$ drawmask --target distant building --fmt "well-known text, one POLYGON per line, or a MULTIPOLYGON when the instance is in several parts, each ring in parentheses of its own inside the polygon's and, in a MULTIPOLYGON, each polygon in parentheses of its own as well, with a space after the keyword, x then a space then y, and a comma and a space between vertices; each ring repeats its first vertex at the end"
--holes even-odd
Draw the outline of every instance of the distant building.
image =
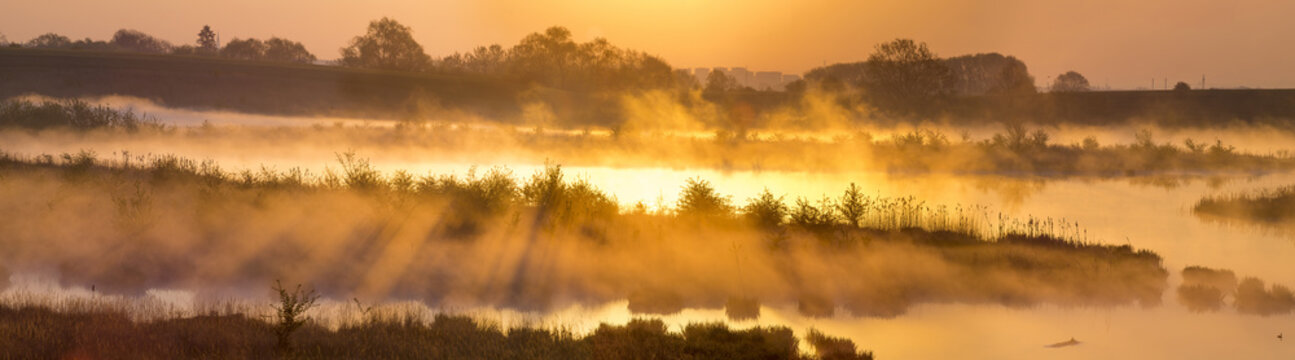
POLYGON ((689 80, 693 80, 693 75, 691 71, 687 69, 674 69, 675 77, 675 81, 680 82, 685 82, 689 80))
POLYGON ((699 67, 692 69, 691 73, 698 81, 703 86, 705 87, 706 79, 711 73, 718 72, 733 79, 739 87, 749 87, 758 90, 762 90, 785 91, 787 84, 801 79, 801 75, 791 74, 784 74, 778 71, 765 71, 753 72, 744 67, 738 67, 728 68, 724 67, 704 68, 699 67))
POLYGON ((736 67, 732 68, 729 75, 733 77, 740 86, 747 87, 754 87, 754 78, 753 73, 748 70, 744 67, 736 67))
POLYGON ((706 80, 712 70, 708 68, 699 68, 694 68, 694 75, 698 82, 704 86, 706 84, 706 80))
POLYGON ((755 73, 753 84, 753 88, 760 90, 776 90, 780 91, 784 89, 784 84, 782 80, 782 73, 775 71, 762 71, 755 73))

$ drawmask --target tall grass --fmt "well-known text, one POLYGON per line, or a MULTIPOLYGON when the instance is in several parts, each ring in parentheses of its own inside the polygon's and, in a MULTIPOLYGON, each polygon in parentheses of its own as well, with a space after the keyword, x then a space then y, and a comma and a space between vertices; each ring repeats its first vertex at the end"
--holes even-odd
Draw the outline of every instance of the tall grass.
POLYGON ((1197 202, 1193 208, 1194 213, 1204 216, 1258 223, 1277 224, 1287 222, 1295 217, 1295 186, 1285 186, 1279 188, 1204 197, 1197 202))
POLYGON ((0 128, 9 127, 32 129, 68 129, 79 130, 102 129, 121 129, 131 131, 146 129, 161 129, 166 128, 158 120, 146 115, 137 114, 132 110, 119 110, 106 106, 89 104, 81 100, 46 101, 39 103, 18 99, 0 100, 0 128))
POLYGON ((842 338, 830 338, 814 330, 806 338, 817 356, 810 356, 801 350, 800 341, 788 327, 759 326, 743 330, 732 329, 721 323, 693 323, 672 331, 659 319, 637 318, 624 325, 602 324, 588 334, 578 334, 559 326, 532 326, 504 328, 492 322, 463 315, 439 313, 427 318, 417 313, 396 309, 383 312, 365 311, 362 319, 331 327, 313 320, 292 320, 295 331, 284 333, 283 322, 258 319, 258 314, 276 311, 267 305, 248 308, 241 304, 224 307, 242 310, 175 313, 140 299, 85 298, 44 298, 38 301, 18 302, 10 297, 0 304, 0 345, 6 357, 23 358, 355 358, 630 359, 872 359, 870 352, 858 352, 853 342, 842 338), (290 353, 284 350, 285 336, 294 343, 290 353))
MULTIPOLYGON (((157 184, 171 181, 267 190, 350 191, 383 195, 383 199, 410 198, 422 201, 445 200, 467 215, 488 216, 522 208, 535 209, 546 221, 567 224, 610 219, 623 213, 615 199, 582 179, 568 180, 560 165, 549 165, 521 183, 505 168, 493 168, 479 177, 474 169, 465 176, 445 175, 412 176, 402 170, 386 176, 373 168, 368 161, 352 152, 337 154, 340 173, 329 170, 319 177, 299 168, 277 171, 263 167, 258 171, 227 172, 211 161, 197 161, 172 155, 122 155, 121 159, 99 159, 94 152, 29 157, 0 151, 0 167, 49 168, 76 174, 91 172, 110 177, 123 176, 157 184)), ((911 196, 894 198, 867 195, 853 182, 840 195, 813 200, 800 198, 790 205, 768 190, 741 206, 734 206, 730 197, 723 195, 706 180, 692 177, 681 189, 678 203, 664 212, 673 216, 723 222, 742 218, 767 230, 786 228, 827 235, 850 229, 893 231, 909 229, 964 234, 986 239, 1004 238, 1013 235, 1051 238, 1066 242, 1090 243, 1087 232, 1077 223, 1050 217, 1021 219, 991 212, 985 206, 935 205, 911 196)), ((120 200, 120 212, 133 219, 146 205, 142 198, 148 196, 141 191, 120 200)))
MULTIPOLYGON (((653 212, 619 208, 615 199, 582 180, 569 180, 559 166, 552 165, 521 181, 502 168, 468 176, 381 174, 355 156, 342 155, 343 170, 319 176, 269 170, 233 173, 205 163, 166 156, 125 156, 115 159, 0 154, 0 176, 20 176, 27 185, 58 179, 68 191, 85 188, 86 197, 113 197, 114 229, 89 234, 114 256, 129 256, 131 261, 112 265, 59 251, 45 255, 70 283, 92 283, 126 292, 196 278, 227 285, 270 276, 305 276, 328 295, 375 291, 375 296, 432 297, 453 293, 485 304, 546 309, 558 295, 579 301, 602 302, 629 299, 632 312, 671 313, 689 307, 718 307, 731 302, 735 318, 758 316, 758 303, 796 303, 809 316, 833 315, 839 305, 858 315, 894 316, 916 303, 941 301, 1090 304, 1158 303, 1167 276, 1156 253, 1096 243, 1074 222, 1045 218, 1013 219, 980 207, 933 205, 912 197, 892 198, 868 196, 856 185, 838 195, 788 204, 769 190, 739 208, 708 183, 696 179, 680 189, 682 202, 653 212), (278 211, 290 212, 291 225, 278 223, 278 211), (199 257, 218 270, 188 264, 199 257), (377 275, 363 278, 352 273, 358 268, 377 275), (827 281, 861 277, 872 280, 857 282, 827 281), (325 262, 312 262, 318 252, 329 256, 325 262), (227 248, 239 250, 228 255, 209 251, 227 248), (383 284, 379 291, 366 288, 371 281, 383 284)), ((65 241, 41 224, 53 224, 41 212, 22 215, 40 221, 27 237, 65 241)), ((12 209, 26 209, 25 203, 1 203, 12 209)), ((34 247, 30 241, 9 243, 23 249, 34 247)))

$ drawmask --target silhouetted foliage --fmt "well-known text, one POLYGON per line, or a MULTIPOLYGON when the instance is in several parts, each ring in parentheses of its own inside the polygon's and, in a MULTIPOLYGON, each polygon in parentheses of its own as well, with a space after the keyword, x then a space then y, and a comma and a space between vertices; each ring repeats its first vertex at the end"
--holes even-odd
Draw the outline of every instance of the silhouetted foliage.
POLYGON ((872 353, 867 351, 861 352, 858 351, 855 344, 851 340, 844 338, 839 338, 827 336, 815 329, 810 329, 805 337, 806 342, 814 348, 817 358, 825 360, 869 360, 873 359, 872 353))
POLYGON ((1026 65, 1017 58, 996 53, 965 55, 947 59, 943 62, 950 70, 954 79, 952 92, 961 95, 1009 94, 1029 94, 1035 92, 1034 79, 1028 72, 1026 65))
POLYGON ((1174 85, 1173 90, 1179 92, 1185 91, 1189 91, 1191 90, 1191 86, 1185 82, 1178 82, 1174 85))
MULTIPOLYGON (((772 359, 806 360, 820 358, 802 355, 795 335, 787 327, 763 326, 736 331, 721 323, 697 323, 686 325, 681 332, 670 332, 660 319, 634 319, 623 325, 602 324, 591 334, 578 336, 567 330, 535 327, 502 328, 490 322, 460 315, 437 314, 429 322, 412 313, 396 313, 391 316, 369 317, 357 323, 344 324, 335 330, 305 322, 296 333, 293 352, 278 352, 279 358, 480 359, 772 359)), ((13 326, 0 327, 0 348, 6 349, 6 355, 18 358, 64 358, 73 355, 94 358, 225 358, 272 359, 279 346, 272 340, 278 326, 235 312, 225 312, 186 317, 173 316, 153 321, 134 321, 125 314, 89 304, 83 309, 56 311, 50 306, 20 306, 1 304, 0 320, 13 326)))
POLYGON ((430 57, 424 53, 423 47, 413 39, 411 28, 401 24, 393 19, 384 18, 370 22, 365 34, 352 39, 349 45, 341 49, 341 64, 345 66, 388 70, 407 71, 420 71, 426 69, 429 64, 430 57))
MULTIPOLYGON (((156 243, 174 241, 165 232, 176 221, 201 221, 189 230, 200 242, 253 241, 268 249, 230 259, 229 254, 207 253, 208 261, 241 263, 238 279, 260 279, 288 272, 334 292, 355 292, 356 279, 334 272, 370 263, 344 260, 323 268, 310 268, 305 259, 288 255, 324 241, 364 259, 375 255, 373 245, 403 239, 429 243, 426 249, 437 249, 434 263, 413 262, 391 285, 393 294, 438 293, 451 289, 441 279, 474 260, 456 257, 458 245, 493 244, 518 249, 567 243, 564 239, 592 240, 588 252, 576 246, 570 256, 590 256, 622 247, 646 245, 670 252, 691 253, 690 240, 734 236, 735 242, 768 240, 755 232, 780 233, 784 227, 796 229, 771 247, 752 246, 761 269, 788 259, 782 250, 845 252, 841 257, 823 257, 821 268, 839 276, 852 272, 873 279, 894 272, 902 281, 859 284, 857 288, 805 289, 794 293, 803 312, 812 316, 830 316, 838 304, 857 314, 892 316, 919 302, 990 302, 1012 304, 1157 304, 1164 290, 1166 274, 1157 255, 1130 247, 1090 243, 1076 224, 1050 219, 993 219, 981 208, 935 206, 910 198, 868 198, 859 202, 869 204, 857 227, 846 226, 832 199, 798 204, 804 214, 817 214, 809 224, 835 224, 821 235, 804 233, 797 224, 762 228, 731 221, 726 198, 699 180, 694 180, 671 216, 666 208, 657 213, 620 212, 615 201, 586 183, 565 181, 554 167, 536 173, 518 199, 511 178, 470 176, 465 180, 411 180, 398 173, 383 177, 362 161, 342 158, 343 174, 320 177, 272 171, 228 173, 211 164, 170 156, 130 157, 115 161, 96 161, 92 154, 29 158, 0 153, 0 173, 8 184, 24 184, 27 177, 66 182, 66 188, 111 199, 112 206, 103 207, 114 226, 107 232, 133 260, 112 267, 86 266, 70 257, 58 270, 68 284, 96 284, 105 292, 143 294, 146 289, 199 280, 222 284, 229 278, 210 278, 197 273, 182 260, 202 246, 181 242, 160 253, 156 243), (360 223, 318 242, 291 233, 258 235, 241 230, 253 220, 273 213, 301 213, 293 227, 331 227, 331 222, 360 223), (381 224, 410 219, 434 218, 437 225, 400 236, 365 224, 381 224), (915 272, 902 262, 880 261, 898 252, 926 254, 943 265, 915 272), (502 212, 466 210, 507 203, 502 212), (329 214, 326 219, 313 219, 311 214, 329 214), (309 268, 304 275, 290 269, 309 268), (459 191, 489 195, 458 195, 459 191)), ((692 265, 697 272, 685 277, 664 266, 664 275, 642 274, 640 266, 657 266, 647 257, 647 263, 621 264, 601 262, 599 273, 578 275, 599 291, 557 290, 575 284, 520 275, 519 285, 529 289, 499 305, 547 308, 553 296, 573 295, 591 302, 630 298, 633 311, 670 312, 693 306, 713 306, 734 294, 715 285, 732 281, 728 271, 714 271, 728 263, 692 265), (625 282, 626 276, 648 276, 644 282, 625 282), (656 285, 668 278, 678 286, 656 285)), ((9 217, 7 222, 46 221, 42 212, 9 217)), ((772 273, 753 273, 751 282, 791 275, 775 269, 772 273)), ((724 247, 726 241, 693 244, 698 247, 724 247)), ((9 241, 7 245, 22 250, 27 244, 9 241)), ((488 294, 482 301, 501 301, 488 294)), ((434 255, 415 250, 420 258, 434 255)))
POLYGON ((292 335, 306 323, 305 312, 316 306, 316 302, 321 298, 314 290, 304 290, 300 284, 293 290, 289 290, 283 287, 281 282, 277 281, 273 287, 279 301, 273 306, 275 311, 274 319, 275 323, 274 331, 276 336, 276 348, 279 354, 288 355, 293 354, 292 335))
POLYGON ((893 41, 877 45, 874 52, 867 59, 867 75, 864 82, 869 97, 879 104, 890 108, 909 109, 927 105, 936 98, 948 94, 954 80, 948 66, 929 50, 925 43, 918 43, 910 39, 897 39, 893 41))
POLYGON ((677 211, 680 216, 695 218, 720 218, 729 217, 733 210, 730 199, 717 193, 708 181, 697 178, 689 178, 681 191, 677 207, 677 211))
POLYGON ((787 215, 788 211, 787 207, 783 202, 781 196, 775 196, 766 188, 755 198, 749 200, 746 206, 742 208, 743 215, 752 223, 763 229, 775 229, 782 225, 787 215))
POLYGON ((443 71, 476 73, 509 77, 557 88, 586 91, 611 91, 633 89, 671 88, 678 82, 672 68, 660 58, 635 51, 618 48, 605 39, 598 38, 586 43, 576 43, 569 29, 554 26, 547 29, 542 33, 533 33, 521 39, 517 45, 507 49, 497 45, 476 48, 470 53, 451 55, 440 60, 437 67, 443 71))
MULTIPOLYGON (((1222 219, 1232 219, 1248 222, 1273 225, 1285 224, 1295 217, 1295 186, 1286 186, 1274 189, 1266 189, 1250 192, 1205 197, 1199 200, 1193 208, 1193 212, 1199 215, 1222 219)), ((1206 149, 1201 149, 1201 153, 1221 157, 1228 157, 1232 152, 1231 147, 1217 143, 1206 149)))
POLYGON ((217 42, 215 31, 214 33, 208 25, 204 25, 198 34, 197 49, 199 53, 208 54, 215 54, 219 49, 219 45, 217 42))
POLYGON ((146 53, 155 53, 160 54, 169 52, 173 46, 170 43, 139 31, 130 29, 121 29, 114 34, 110 42, 113 45, 123 50, 128 51, 146 53))
POLYGON ((1091 90, 1090 89, 1089 81, 1084 76, 1077 72, 1073 71, 1069 71, 1060 75, 1054 80, 1050 90, 1052 92, 1082 92, 1091 90))
POLYGON ((32 129, 46 129, 61 128, 77 130, 103 129, 108 128, 132 131, 146 128, 159 129, 164 127, 156 119, 127 110, 123 111, 104 106, 94 106, 80 100, 50 101, 39 103, 23 100, 12 99, 0 101, 0 127, 12 127, 32 129))
POLYGON ((1289 314, 1295 307, 1295 293, 1285 286, 1273 284, 1271 290, 1267 290, 1263 281, 1256 278, 1245 278, 1238 284, 1234 305, 1239 312, 1266 316, 1278 314, 1289 314))
POLYGON ((26 43, 26 47, 35 48, 65 48, 70 46, 72 42, 68 37, 54 33, 48 33, 37 36, 26 43))
POLYGON ((265 42, 266 46, 264 57, 265 60, 274 61, 300 63, 310 63, 316 60, 315 56, 305 49, 304 45, 298 42, 276 37, 273 37, 265 42))
POLYGON ((264 55, 267 48, 265 43, 257 39, 252 38, 244 39, 234 38, 226 43, 226 44, 220 51, 221 56, 243 60, 260 60, 264 55))
POLYGON ((703 92, 709 97, 719 96, 729 91, 737 90, 739 86, 738 82, 731 76, 719 71, 711 71, 706 78, 706 83, 703 92))
POLYGON ((1224 294, 1218 288, 1200 285, 1181 285, 1177 290, 1178 301, 1182 304, 1189 310, 1195 312, 1219 311, 1223 305, 1224 294))
POLYGON ((301 43, 277 37, 273 37, 266 41, 250 38, 241 40, 236 38, 228 42, 220 52, 222 56, 244 60, 255 60, 300 63, 311 63, 316 59, 314 55, 310 54, 301 43))

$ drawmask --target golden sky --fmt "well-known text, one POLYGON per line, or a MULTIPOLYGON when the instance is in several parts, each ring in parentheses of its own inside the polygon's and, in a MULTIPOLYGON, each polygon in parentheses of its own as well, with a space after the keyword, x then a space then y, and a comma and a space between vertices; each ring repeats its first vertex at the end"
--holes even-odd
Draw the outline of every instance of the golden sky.
POLYGON ((1150 86, 1151 79, 1188 82, 1196 87, 1204 74, 1210 87, 1295 87, 1295 0, 915 0, 799 1, 743 0, 568 0, 546 1, 504 0, 476 1, 237 0, 205 2, 162 0, 73 1, 69 0, 1 0, 0 33, 12 41, 24 41, 45 32, 56 32, 75 38, 107 39, 118 28, 134 28, 177 43, 193 43, 201 25, 210 24, 226 40, 236 37, 284 37, 302 42, 321 59, 332 59, 350 38, 363 32, 368 21, 388 15, 409 26, 430 55, 441 56, 491 43, 510 45, 528 33, 554 25, 568 26, 581 42, 601 35, 618 45, 660 55, 677 67, 745 66, 753 70, 775 70, 798 73, 825 63, 857 61, 866 57, 876 43, 902 36, 926 42, 941 56, 998 51, 1024 60, 1041 85, 1061 72, 1074 69, 1086 75, 1094 85, 1130 88, 1150 86))

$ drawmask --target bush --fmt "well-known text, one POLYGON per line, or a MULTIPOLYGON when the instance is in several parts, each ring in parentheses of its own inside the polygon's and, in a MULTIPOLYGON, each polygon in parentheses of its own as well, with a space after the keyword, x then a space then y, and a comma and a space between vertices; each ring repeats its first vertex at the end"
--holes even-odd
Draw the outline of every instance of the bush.
POLYGON ((272 289, 277 293, 279 303, 273 306, 276 311, 274 330, 277 342, 277 349, 280 354, 286 355, 292 353, 291 335, 306 323, 305 312, 313 308, 320 297, 314 290, 303 290, 302 285, 298 284, 294 290, 290 291, 282 287, 281 282, 277 281, 272 289))
POLYGON ((688 218, 705 219, 727 218, 732 216, 733 208, 729 198, 719 195, 708 181, 697 178, 689 178, 683 186, 676 209, 678 215, 688 218))

